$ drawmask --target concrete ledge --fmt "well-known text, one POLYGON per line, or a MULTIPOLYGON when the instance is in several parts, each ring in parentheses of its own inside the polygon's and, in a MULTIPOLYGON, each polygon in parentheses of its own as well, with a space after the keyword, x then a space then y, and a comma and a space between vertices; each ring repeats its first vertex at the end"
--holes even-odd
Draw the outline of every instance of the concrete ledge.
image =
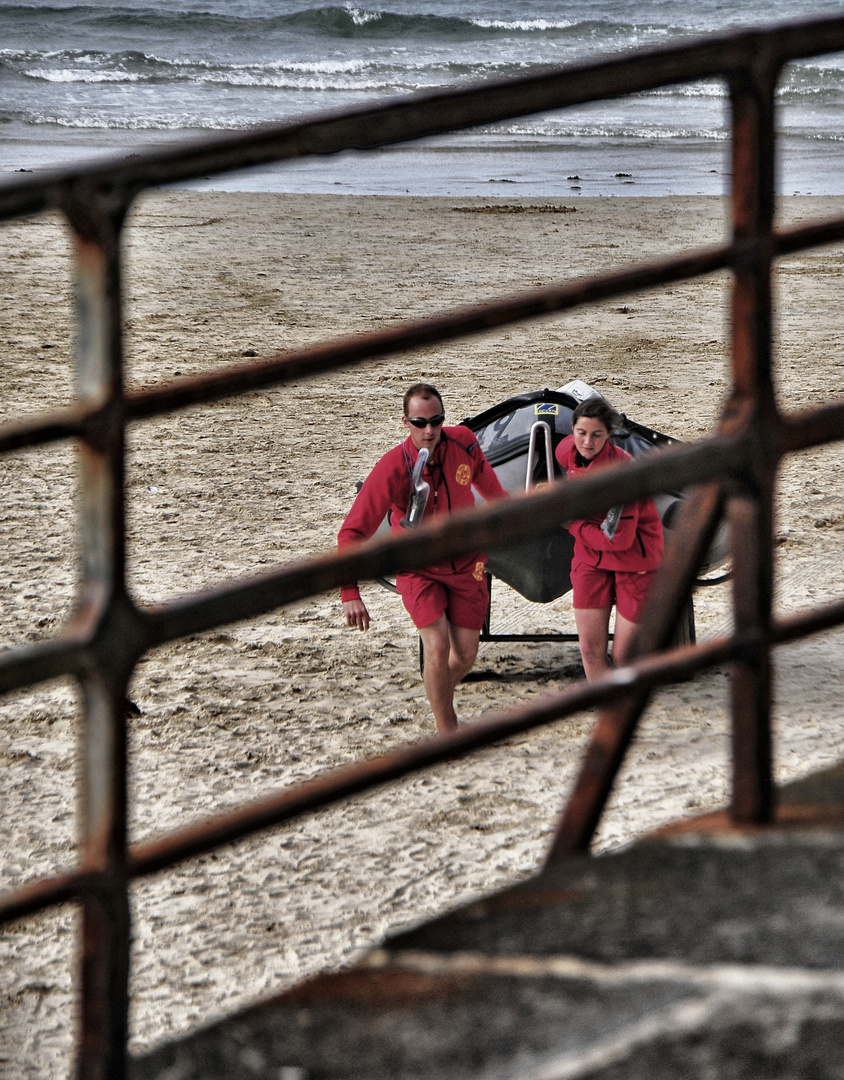
POLYGON ((263 1080, 430 1080, 444 1078, 552 1080, 570 1078, 751 1077, 755 1080, 844 1078, 844 772, 844 766, 783 789, 775 825, 739 831, 721 814, 667 831, 616 855, 568 860, 522 884, 389 940, 354 970, 321 977, 132 1063, 134 1080, 216 1080, 254 1077, 263 1080))

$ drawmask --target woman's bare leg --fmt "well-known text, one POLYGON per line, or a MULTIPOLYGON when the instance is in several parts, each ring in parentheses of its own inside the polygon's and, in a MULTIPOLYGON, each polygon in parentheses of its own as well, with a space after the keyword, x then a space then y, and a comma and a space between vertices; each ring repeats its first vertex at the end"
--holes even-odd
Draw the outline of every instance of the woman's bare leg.
POLYGON ((608 656, 610 607, 605 608, 574 609, 575 621, 577 627, 580 649, 587 680, 592 681, 606 674, 611 668, 608 656))
POLYGON ((614 629, 612 658, 614 666, 619 667, 627 663, 630 653, 630 647, 638 625, 626 619, 616 611, 615 625, 614 629))

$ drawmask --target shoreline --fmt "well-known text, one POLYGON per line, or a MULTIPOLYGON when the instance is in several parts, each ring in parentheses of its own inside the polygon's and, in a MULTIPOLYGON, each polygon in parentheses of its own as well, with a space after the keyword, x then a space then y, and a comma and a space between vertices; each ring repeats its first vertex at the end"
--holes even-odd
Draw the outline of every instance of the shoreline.
MULTIPOLYGON (((234 193, 327 194, 465 198, 476 197, 558 198, 568 196, 583 199, 632 196, 655 198, 723 195, 729 193, 731 170, 729 139, 698 143, 684 139, 615 141, 606 138, 541 140, 535 143, 481 138, 464 133, 466 140, 449 145, 450 136, 384 147, 365 153, 347 151, 326 157, 315 155, 184 182, 172 190, 197 190, 234 193)), ((22 173, 42 174, 93 165, 111 164, 122 167, 135 156, 212 145, 229 132, 186 132, 176 139, 171 132, 122 133, 127 137, 117 143, 111 134, 83 130, 62 132, 58 139, 35 141, 6 132, 5 152, 0 152, 0 177, 11 179, 22 173)), ((776 197, 836 197, 844 193, 844 144, 829 140, 800 140, 780 131, 778 138, 776 197)))

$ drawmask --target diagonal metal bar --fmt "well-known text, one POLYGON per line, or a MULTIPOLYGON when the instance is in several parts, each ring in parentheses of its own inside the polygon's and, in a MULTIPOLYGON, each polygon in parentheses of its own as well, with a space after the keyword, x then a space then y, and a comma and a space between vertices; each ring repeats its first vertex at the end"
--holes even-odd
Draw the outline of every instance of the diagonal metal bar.
POLYGON ((749 632, 757 643, 734 662, 731 677, 733 790, 731 813, 735 821, 756 822, 769 820, 773 810, 772 750, 771 744, 772 662, 768 643, 758 637, 770 623, 772 600, 772 550, 773 544, 772 489, 763 493, 733 498, 728 508, 733 556, 732 576, 734 604, 734 622, 737 632, 749 632), (771 547, 765 548, 765 540, 770 537, 771 547))
POLYGON ((209 592, 181 598, 169 604, 138 609, 120 592, 106 605, 103 591, 96 591, 62 636, 0 654, 0 693, 65 674, 81 675, 97 663, 100 650, 122 650, 110 660, 125 669, 150 646, 223 624, 261 615, 283 605, 340 586, 350 580, 365 580, 430 561, 433 554, 447 558, 464 551, 543 534, 552 523, 601 511, 621 500, 706 482, 720 473, 741 468, 746 456, 740 434, 661 449, 621 469, 609 469, 575 486, 558 484, 464 512, 416 530, 303 562, 209 592))
MULTIPOLYGON (((783 419, 778 414, 771 381, 770 276, 773 256, 843 236, 841 223, 819 223, 773 236, 773 89, 785 59, 844 49, 844 18, 839 17, 740 33, 501 83, 402 100, 382 107, 264 129, 135 159, 0 185, 0 218, 55 207, 67 212, 75 232, 80 270, 80 406, 0 432, 0 450, 76 436, 81 444, 84 573, 80 619, 58 640, 0 658, 0 684, 12 686, 47 672, 74 671, 81 681, 86 708, 83 860, 72 876, 32 886, 0 908, 0 918, 17 906, 81 897, 84 915, 82 1031, 78 1076, 121 1079, 125 1073, 129 925, 127 879, 237 838, 445 757, 458 755, 514 732, 604 701, 607 743, 592 763, 606 790, 582 802, 579 827, 557 837, 564 851, 588 846, 590 821, 612 784, 612 754, 621 757, 652 687, 728 658, 733 662, 734 817, 743 822, 770 818, 770 648, 783 628, 771 614, 773 480, 780 453, 842 436, 840 407, 822 411, 822 438, 810 431, 805 415, 783 419), (577 283, 298 353, 138 394, 127 409, 122 387, 119 231, 134 196, 148 186, 302 156, 376 147, 469 126, 710 76, 728 79, 733 107, 733 241, 709 254, 709 270, 685 255, 667 270, 654 266, 577 283), (732 301, 733 410, 742 423, 724 426, 705 463, 699 445, 665 457, 657 486, 655 463, 595 482, 586 492, 532 496, 533 520, 514 502, 412 537, 305 564, 162 608, 139 612, 126 595, 124 582, 123 459, 126 422, 192 404, 484 330, 728 265, 735 271, 732 301), (728 477, 689 498, 678 525, 693 551, 670 549, 654 616, 638 642, 642 649, 661 648, 716 520, 727 483, 739 488, 729 503, 734 535, 735 638, 669 655, 648 655, 596 684, 575 688, 561 701, 512 713, 498 726, 475 726, 407 757, 292 792, 126 854, 126 755, 123 696, 133 665, 148 644, 246 617, 367 573, 415 566, 432 556, 507 537, 537 535, 547 523, 673 486, 707 482, 716 475, 728 477)), ((804 616, 802 629, 841 622, 843 605, 804 616)))
MULTIPOLYGON (((456 733, 424 742, 416 759, 411 747, 380 758, 383 768, 367 767, 367 790, 436 764, 454 760, 507 738, 553 723, 604 701, 623 700, 629 695, 631 679, 649 692, 661 685, 693 678, 698 672, 729 661, 755 647, 755 640, 737 635, 713 640, 700 645, 642 656, 622 671, 613 673, 599 683, 578 685, 525 707, 508 710, 459 728, 456 733)), ((770 627, 770 644, 783 644, 844 624, 844 604, 843 600, 779 620, 770 627)), ((132 847, 130 854, 130 873, 133 878, 159 871, 164 850, 157 840, 132 847)), ((318 808, 312 802, 315 793, 308 790, 301 793, 302 803, 297 807, 290 792, 277 796, 275 812, 285 816, 267 824, 277 824, 318 808)), ((352 777, 353 766, 346 777, 344 769, 329 782, 324 795, 333 803, 354 793, 346 786, 359 781, 352 777)), ((178 855, 178 862, 187 857, 186 853, 178 855)))
POLYGON ((439 763, 455 760, 503 739, 535 729, 597 705, 627 697, 631 691, 654 687, 665 682, 688 678, 702 668, 727 661, 744 647, 743 643, 726 638, 644 659, 593 683, 583 683, 530 704, 466 724, 452 734, 436 737, 373 760, 332 772, 288 792, 284 792, 166 838, 132 847, 131 870, 133 877, 154 873, 175 863, 269 827, 439 763))
MULTIPOLYGON (((524 707, 511 709, 460 727, 457 732, 416 743, 367 762, 347 766, 183 830, 132 847, 126 874, 132 878, 155 873, 186 859, 249 836, 256 831, 278 825, 422 769, 456 759, 508 737, 541 727, 629 692, 632 685, 688 678, 711 664, 725 662, 743 647, 743 643, 724 638, 659 657, 650 657, 597 683, 582 683, 524 707)), ((97 880, 96 874, 84 868, 22 887, 12 895, 0 899, 0 923, 27 916, 56 903, 65 902, 90 890, 97 880)), ((844 622, 844 604, 837 617, 844 622)))
MULTIPOLYGON (((623 699, 605 710, 597 721, 578 776, 546 857, 546 864, 588 849, 619 769, 649 698, 648 690, 636 687, 623 699)), ((682 606, 692 589, 698 570, 722 517, 724 500, 724 485, 714 482, 692 493, 683 507, 667 548, 663 566, 656 580, 631 651, 633 659, 666 648, 677 624, 682 606)))

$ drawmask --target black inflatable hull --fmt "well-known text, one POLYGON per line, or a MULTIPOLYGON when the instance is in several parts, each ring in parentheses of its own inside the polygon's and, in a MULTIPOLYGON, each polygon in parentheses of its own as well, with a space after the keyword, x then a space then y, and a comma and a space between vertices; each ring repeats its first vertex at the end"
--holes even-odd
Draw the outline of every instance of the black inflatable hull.
MULTIPOLYGON (((571 431, 571 416, 579 400, 565 391, 544 389, 519 395, 462 422, 477 434, 479 443, 504 488, 510 492, 524 491, 526 482, 531 427, 540 419, 549 425, 554 449, 571 431)), ((546 535, 488 551, 488 569, 496 577, 505 582, 530 601, 547 603, 565 594, 571 589, 570 573, 574 541, 566 530, 559 528, 546 535)), ((671 445, 680 441, 624 418, 624 424, 612 440, 636 458, 658 447, 671 445)), ((665 530, 670 530, 677 509, 684 497, 682 492, 668 491, 654 497, 665 530)), ((701 575, 723 565, 728 555, 726 531, 721 529, 708 553, 701 575)), ((539 442, 531 483, 539 483, 549 479, 542 439, 539 442)), ((553 463, 554 475, 559 478, 559 468, 553 463)))

